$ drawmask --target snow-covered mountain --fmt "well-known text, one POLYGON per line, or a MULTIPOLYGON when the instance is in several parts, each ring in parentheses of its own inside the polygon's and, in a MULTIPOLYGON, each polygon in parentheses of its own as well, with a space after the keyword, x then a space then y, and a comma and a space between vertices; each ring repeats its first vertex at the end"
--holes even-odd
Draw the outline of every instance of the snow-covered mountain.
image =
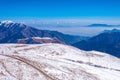
MULTIPOLYGON (((20 39, 25 40, 24 42, 27 43, 31 43, 29 42, 34 43, 40 43, 42 42, 37 42, 34 40, 33 39, 31 40, 32 37, 38 37, 42 38, 46 37, 53 38, 59 40, 59 41, 70 45, 71 44, 75 43, 82 40, 86 39, 86 37, 78 36, 69 35, 65 34, 55 31, 43 30, 37 29, 33 27, 31 27, 21 23, 16 23, 12 21, 4 21, 0 22, 0 43, 19 43, 19 41, 20 39), (27 39, 29 38, 29 40, 27 40, 26 42, 26 37, 27 39)), ((53 40, 52 42, 54 42, 53 40)))
POLYGON ((76 48, 70 46, 59 44, 55 44, 49 43, 51 44, 35 44, 31 45, 23 44, 1 44, 0 47, 0 80, 119 80, 120 76, 120 59, 117 58, 108 54, 94 51, 88 51, 90 52, 80 50, 76 48))

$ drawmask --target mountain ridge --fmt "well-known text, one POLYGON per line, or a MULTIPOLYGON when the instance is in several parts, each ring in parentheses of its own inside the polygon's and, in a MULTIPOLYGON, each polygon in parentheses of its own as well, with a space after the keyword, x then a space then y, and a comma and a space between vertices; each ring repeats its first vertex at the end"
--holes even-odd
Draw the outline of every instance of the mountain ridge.
POLYGON ((0 43, 17 43, 18 41, 18 39, 22 39, 34 37, 42 37, 40 38, 45 37, 56 38, 62 42, 65 42, 66 44, 70 44, 69 45, 74 43, 83 39, 86 39, 86 37, 75 36, 61 33, 56 31, 42 30, 37 29, 26 25, 21 23, 17 23, 9 21, 4 21, 0 23, 0 38, 1 36, 0 41, 0 43))
POLYGON ((87 51, 91 50, 95 50, 108 53, 117 57, 120 57, 120 30, 115 29, 107 31, 106 31, 99 34, 87 40, 81 41, 74 44, 72 45, 80 49, 87 50, 87 51))

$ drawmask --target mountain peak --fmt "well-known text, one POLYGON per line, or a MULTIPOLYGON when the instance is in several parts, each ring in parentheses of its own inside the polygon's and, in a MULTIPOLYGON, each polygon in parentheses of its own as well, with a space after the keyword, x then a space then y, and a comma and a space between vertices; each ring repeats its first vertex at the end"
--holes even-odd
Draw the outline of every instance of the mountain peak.
POLYGON ((114 29, 116 28, 112 29, 112 31, 120 31, 119 29, 114 29))
POLYGON ((4 20, 6 21, 1 21, 0 24, 0 26, 8 27, 12 24, 15 24, 15 22, 8 20, 4 20))
POLYGON ((120 30, 115 28, 111 30, 105 30, 101 33, 107 33, 116 32, 120 32, 120 30))
POLYGON ((1 21, 0 24, 1 27, 11 28, 15 27, 13 28, 18 27, 25 27, 26 25, 22 23, 18 23, 10 20, 4 20, 6 21, 1 21))
POLYGON ((1 23, 8 23, 6 24, 15 23, 13 21, 9 20, 3 20, 5 21, 1 21, 1 23))

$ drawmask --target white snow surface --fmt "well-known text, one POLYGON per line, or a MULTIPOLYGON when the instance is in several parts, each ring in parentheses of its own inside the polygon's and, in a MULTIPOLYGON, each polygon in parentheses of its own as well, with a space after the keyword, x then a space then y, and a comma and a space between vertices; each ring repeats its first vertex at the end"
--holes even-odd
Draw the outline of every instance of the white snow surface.
POLYGON ((15 24, 15 22, 8 20, 4 20, 6 21, 1 21, 0 24, 0 26, 4 26, 4 27, 8 28, 15 24))
POLYGON ((32 39, 43 39, 52 40, 52 38, 48 37, 32 37, 32 39))
POLYGON ((76 48, 69 46, 61 44, 56 44, 51 43, 47 44, 31 44, 33 45, 27 44, 0 44, 0 80, 120 80, 120 59, 105 53, 98 52, 94 51, 88 51, 90 52, 80 50, 76 48))

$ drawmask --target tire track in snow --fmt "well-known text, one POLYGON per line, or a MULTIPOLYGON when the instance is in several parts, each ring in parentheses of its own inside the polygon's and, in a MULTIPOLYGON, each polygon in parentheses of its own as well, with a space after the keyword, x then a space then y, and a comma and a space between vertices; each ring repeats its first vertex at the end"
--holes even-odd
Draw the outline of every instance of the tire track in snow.
POLYGON ((49 75, 42 70, 41 71, 40 65, 39 65, 36 63, 32 61, 22 57, 15 55, 10 55, 0 54, 2 56, 8 57, 14 59, 18 60, 30 66, 35 69, 41 73, 46 77, 51 80, 61 80, 57 78, 49 75))

